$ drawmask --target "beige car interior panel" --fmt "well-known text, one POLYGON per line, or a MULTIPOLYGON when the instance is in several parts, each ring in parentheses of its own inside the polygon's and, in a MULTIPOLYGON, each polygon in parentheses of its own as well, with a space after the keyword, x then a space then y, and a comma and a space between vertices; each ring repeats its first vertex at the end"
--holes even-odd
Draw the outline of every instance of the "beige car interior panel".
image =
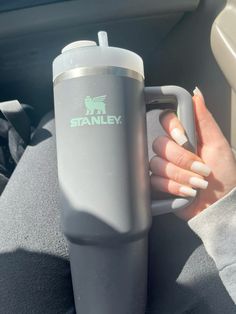
POLYGON ((231 107, 231 144, 235 155, 236 157, 236 92, 232 89, 231 107))
POLYGON ((231 96, 231 134, 230 138, 232 147, 236 150, 236 124, 235 126, 236 118, 236 54, 236 0, 231 0, 227 2, 227 3, 223 11, 218 15, 213 24, 211 34, 211 44, 212 50, 218 64, 225 76, 228 82, 232 89, 231 96))

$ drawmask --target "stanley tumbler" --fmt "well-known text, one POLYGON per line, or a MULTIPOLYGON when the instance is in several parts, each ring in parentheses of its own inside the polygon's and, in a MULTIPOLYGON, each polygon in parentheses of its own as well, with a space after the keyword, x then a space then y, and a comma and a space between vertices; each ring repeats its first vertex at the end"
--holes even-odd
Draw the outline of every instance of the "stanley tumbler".
MULTIPOLYGON (((76 311, 80 314, 144 314, 145 310, 147 283, 147 237, 151 222, 151 209, 149 190, 149 176, 146 131, 146 104, 157 103, 176 104, 179 117, 183 124, 192 150, 195 146, 195 138, 191 96, 184 89, 174 86, 144 88, 144 76, 143 61, 137 54, 121 48, 109 47, 106 32, 99 32, 99 46, 93 41, 80 41, 69 44, 53 62, 53 74, 58 168, 62 213, 62 226, 69 243, 70 259, 76 311)), ((188 204, 189 200, 179 198, 157 202, 153 206, 155 213, 160 213, 175 210, 188 204)))

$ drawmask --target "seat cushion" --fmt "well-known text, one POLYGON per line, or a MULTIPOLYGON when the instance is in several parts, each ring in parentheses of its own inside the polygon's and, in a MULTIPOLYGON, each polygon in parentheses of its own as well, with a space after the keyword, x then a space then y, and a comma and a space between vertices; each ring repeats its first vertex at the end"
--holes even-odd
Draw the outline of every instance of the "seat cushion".
MULTIPOLYGON (((49 113, 41 122, 32 140, 31 144, 26 150, 15 170, 0 199, 0 313, 9 314, 27 313, 46 314, 68 314, 75 313, 67 244, 60 228, 60 212, 56 160, 55 131, 53 113, 49 113)), ((185 222, 170 214, 154 218, 150 234, 149 267, 149 288, 147 313, 170 314, 192 313, 199 314, 208 314, 235 313, 235 306, 228 295, 219 277, 214 263, 209 257, 199 239, 194 235, 185 222)), ((153 138, 161 131, 156 113, 152 113, 148 118, 149 126, 148 130, 150 147, 153 138)))

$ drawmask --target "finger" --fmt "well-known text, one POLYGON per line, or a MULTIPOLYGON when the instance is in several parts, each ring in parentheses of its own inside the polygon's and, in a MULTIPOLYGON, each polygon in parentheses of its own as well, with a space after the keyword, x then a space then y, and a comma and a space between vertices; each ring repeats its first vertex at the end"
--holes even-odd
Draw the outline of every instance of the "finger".
POLYGON ((204 98, 200 90, 196 87, 194 91, 193 90, 194 95, 193 98, 194 108, 196 120, 196 126, 199 140, 199 144, 219 144, 223 141, 224 143, 226 140, 223 134, 215 120, 212 115, 206 107, 204 98))
POLYGON ((196 155, 180 146, 167 137, 166 136, 162 136, 155 139, 153 143, 153 150, 156 154, 158 156, 170 162, 183 169, 185 169, 193 172, 203 176, 207 176, 209 175, 211 171, 209 167, 203 163, 201 159, 196 155))
POLYGON ((167 111, 167 112, 160 115, 160 122, 167 134, 170 135, 175 142, 182 146, 183 145, 188 141, 187 137, 186 137, 184 129, 181 123, 174 112, 167 111))
POLYGON ((203 179, 203 177, 193 172, 183 169, 180 168, 172 163, 157 156, 155 156, 151 159, 150 164, 150 169, 155 176, 158 176, 166 178, 174 181, 179 183, 183 185, 189 186, 202 189, 206 189, 208 185, 207 181, 203 179))
POLYGON ((191 188, 188 186, 181 185, 181 184, 169 179, 160 177, 158 176, 152 175, 151 178, 151 184, 153 189, 159 191, 172 194, 177 196, 190 197, 195 197, 197 193, 197 191, 196 190, 191 188))

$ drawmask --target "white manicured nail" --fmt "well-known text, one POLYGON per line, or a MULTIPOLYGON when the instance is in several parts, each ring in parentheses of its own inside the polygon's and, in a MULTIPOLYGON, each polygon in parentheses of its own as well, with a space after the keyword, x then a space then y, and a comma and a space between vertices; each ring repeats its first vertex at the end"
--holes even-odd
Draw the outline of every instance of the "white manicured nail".
POLYGON ((180 193, 185 195, 186 196, 195 197, 197 193, 197 191, 189 187, 185 186, 181 186, 179 190, 180 193))
POLYGON ((170 133, 172 138, 173 138, 175 142, 182 146, 184 144, 189 140, 187 138, 182 131, 177 128, 174 128, 170 133))
POLYGON ((195 187, 202 189, 206 189, 208 185, 208 181, 205 180, 197 177, 192 177, 189 179, 189 183, 195 187))
POLYGON ((193 93, 196 97, 197 96, 201 97, 204 102, 205 102, 204 97, 202 93, 198 87, 195 87, 194 91, 193 89, 193 93))
POLYGON ((201 162, 197 161, 194 161, 191 166, 191 169, 192 171, 204 176, 208 176, 210 174, 211 170, 209 167, 201 162))

